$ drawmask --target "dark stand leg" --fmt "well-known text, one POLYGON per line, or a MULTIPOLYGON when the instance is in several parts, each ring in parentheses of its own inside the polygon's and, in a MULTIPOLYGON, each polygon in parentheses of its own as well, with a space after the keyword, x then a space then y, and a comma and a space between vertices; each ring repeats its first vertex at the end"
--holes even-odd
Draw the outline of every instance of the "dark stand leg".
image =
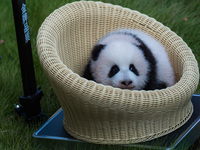
POLYGON ((14 17, 16 34, 18 46, 19 60, 20 58, 21 74, 22 78, 24 95, 20 96, 20 105, 15 105, 15 109, 18 114, 24 116, 26 120, 31 120, 36 117, 40 116, 42 111, 41 110, 40 101, 43 95, 43 92, 39 89, 41 88, 37 88, 34 69, 33 62, 32 52, 31 47, 30 37, 28 21, 26 6, 25 0, 12 0, 12 4, 14 17))

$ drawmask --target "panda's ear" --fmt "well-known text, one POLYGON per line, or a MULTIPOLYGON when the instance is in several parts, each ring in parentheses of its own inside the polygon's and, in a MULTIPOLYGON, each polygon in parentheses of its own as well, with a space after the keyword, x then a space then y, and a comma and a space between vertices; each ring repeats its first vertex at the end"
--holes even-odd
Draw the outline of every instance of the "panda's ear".
POLYGON ((132 41, 132 44, 136 46, 140 46, 142 44, 137 41, 132 41))
POLYGON ((133 37, 132 41, 131 41, 133 45, 140 46, 141 44, 141 43, 137 36, 136 35, 132 35, 133 37))
POLYGON ((96 45, 95 45, 92 51, 92 60, 95 61, 97 60, 101 51, 102 50, 103 50, 106 45, 100 44, 96 45))

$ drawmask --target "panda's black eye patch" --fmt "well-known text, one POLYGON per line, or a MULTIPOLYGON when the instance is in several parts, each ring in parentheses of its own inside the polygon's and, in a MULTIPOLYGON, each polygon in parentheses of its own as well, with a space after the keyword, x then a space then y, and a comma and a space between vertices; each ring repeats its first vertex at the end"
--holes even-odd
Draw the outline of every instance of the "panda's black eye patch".
POLYGON ((111 78, 120 71, 119 67, 117 65, 113 65, 115 66, 112 66, 108 75, 109 78, 111 78))
POLYGON ((139 72, 138 71, 133 64, 130 64, 129 69, 131 71, 137 75, 138 76, 139 76, 139 72))

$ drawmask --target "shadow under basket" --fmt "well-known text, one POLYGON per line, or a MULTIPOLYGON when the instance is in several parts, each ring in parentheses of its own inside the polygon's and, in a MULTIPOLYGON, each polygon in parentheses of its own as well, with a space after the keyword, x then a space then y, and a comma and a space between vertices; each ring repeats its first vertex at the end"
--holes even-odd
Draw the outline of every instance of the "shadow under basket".
POLYGON ((62 107, 64 115, 63 125, 66 131, 73 136, 78 139, 89 142, 103 144, 127 144, 148 141, 165 135, 177 129, 187 122, 193 111, 193 107, 191 102, 191 98, 197 87, 199 80, 199 71, 197 63, 191 50, 184 41, 167 27, 152 18, 133 10, 128 9, 120 6, 99 2, 80 1, 71 3, 61 7, 49 15, 45 20, 39 30, 37 41, 37 46, 39 58, 42 66, 55 92, 62 107), (124 90, 107 86, 90 81, 83 78, 81 76, 90 56, 91 50, 93 46, 102 36, 111 31, 119 28, 138 29, 144 31, 154 37, 165 46, 176 75, 176 85, 162 90, 146 91, 136 91, 124 90))

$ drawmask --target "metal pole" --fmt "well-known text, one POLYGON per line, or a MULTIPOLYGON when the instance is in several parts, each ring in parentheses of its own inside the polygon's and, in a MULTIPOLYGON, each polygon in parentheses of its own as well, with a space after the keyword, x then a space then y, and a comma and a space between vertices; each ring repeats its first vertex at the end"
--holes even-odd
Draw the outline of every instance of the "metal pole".
POLYGON ((15 105, 15 108, 18 114, 23 115, 24 115, 26 119, 30 119, 34 117, 40 115, 41 111, 40 101, 43 95, 42 90, 41 92, 40 88, 37 89, 36 81, 35 76, 31 46, 29 28, 28 22, 28 18, 25 0, 12 0, 13 13, 14 17, 15 27, 17 40, 19 57, 20 61, 21 71, 22 80, 23 84, 23 89, 24 93, 20 98, 20 105, 15 105))

